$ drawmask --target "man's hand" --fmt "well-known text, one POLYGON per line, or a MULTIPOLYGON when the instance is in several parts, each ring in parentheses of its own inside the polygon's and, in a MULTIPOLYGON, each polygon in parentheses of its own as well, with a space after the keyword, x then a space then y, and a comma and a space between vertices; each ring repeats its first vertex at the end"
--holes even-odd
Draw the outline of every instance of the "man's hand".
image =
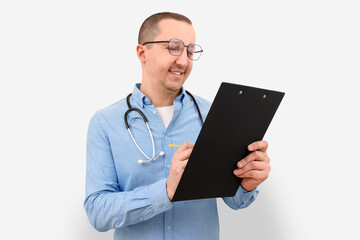
POLYGON ((238 168, 234 170, 234 174, 238 177, 243 179, 241 183, 242 187, 247 191, 251 191, 260 184, 268 178, 271 167, 270 166, 270 159, 267 154, 268 143, 265 141, 258 141, 253 143, 248 146, 248 150, 252 152, 246 156, 246 157, 237 163, 238 168))
POLYGON ((173 196, 181 178, 190 156, 192 151, 195 144, 196 143, 183 143, 174 154, 171 163, 170 171, 169 176, 167 180, 166 187, 167 194, 169 198, 170 201, 172 201, 173 196))

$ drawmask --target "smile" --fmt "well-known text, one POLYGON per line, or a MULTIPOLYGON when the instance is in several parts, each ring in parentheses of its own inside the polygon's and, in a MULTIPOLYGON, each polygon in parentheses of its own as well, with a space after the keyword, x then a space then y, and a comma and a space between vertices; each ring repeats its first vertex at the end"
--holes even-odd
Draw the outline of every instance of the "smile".
POLYGON ((170 73, 178 75, 182 75, 183 73, 184 72, 173 71, 169 71, 170 73))

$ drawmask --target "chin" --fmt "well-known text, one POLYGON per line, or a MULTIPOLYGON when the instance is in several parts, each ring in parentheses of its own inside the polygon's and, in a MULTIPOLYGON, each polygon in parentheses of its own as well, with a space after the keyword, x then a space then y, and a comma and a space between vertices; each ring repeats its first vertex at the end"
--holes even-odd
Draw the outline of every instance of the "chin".
POLYGON ((172 81, 171 82, 167 82, 165 86, 165 87, 171 91, 175 92, 180 90, 182 86, 184 83, 184 81, 175 81, 177 82, 172 81))

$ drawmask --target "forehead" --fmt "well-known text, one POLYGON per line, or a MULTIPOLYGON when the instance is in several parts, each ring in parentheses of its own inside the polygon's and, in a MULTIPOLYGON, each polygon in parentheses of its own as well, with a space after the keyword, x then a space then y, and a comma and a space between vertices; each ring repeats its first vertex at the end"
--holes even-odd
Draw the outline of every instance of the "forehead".
POLYGON ((162 41, 169 40, 172 38, 176 38, 182 40, 185 44, 194 43, 195 43, 195 31, 192 25, 185 22, 172 19, 163 19, 158 23, 158 27, 160 32, 155 38, 154 40, 157 41, 162 41))

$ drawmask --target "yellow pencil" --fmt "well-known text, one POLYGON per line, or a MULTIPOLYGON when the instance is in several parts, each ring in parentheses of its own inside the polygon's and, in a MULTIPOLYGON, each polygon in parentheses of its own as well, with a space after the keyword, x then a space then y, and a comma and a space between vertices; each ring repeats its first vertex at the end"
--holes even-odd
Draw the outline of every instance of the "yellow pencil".
POLYGON ((181 146, 173 144, 169 144, 169 147, 175 148, 179 148, 181 146))

